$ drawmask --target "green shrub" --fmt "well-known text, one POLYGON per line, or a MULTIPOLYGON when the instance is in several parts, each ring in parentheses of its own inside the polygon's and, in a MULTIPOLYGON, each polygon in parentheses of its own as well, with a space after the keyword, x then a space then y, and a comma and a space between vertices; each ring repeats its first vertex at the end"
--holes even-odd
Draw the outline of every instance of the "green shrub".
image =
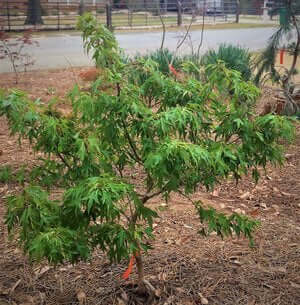
POLYGON ((197 56, 193 54, 177 55, 173 52, 166 48, 162 50, 158 49, 149 53, 145 55, 141 55, 139 54, 135 56, 133 60, 135 61, 139 61, 141 60, 145 61, 150 60, 157 64, 157 70, 165 75, 169 75, 169 64, 172 63, 172 65, 175 69, 179 71, 183 69, 182 68, 183 64, 187 62, 191 62, 198 66, 199 64, 199 60, 197 56))
POLYGON ((142 60, 147 60, 149 59, 153 61, 158 64, 157 69, 162 73, 166 75, 169 74, 169 64, 172 62, 173 68, 178 69, 182 63, 182 59, 178 56, 173 53, 175 52, 170 51, 170 50, 166 48, 164 49, 158 49, 149 53, 145 55, 136 55, 134 59, 137 60, 144 59, 142 60), (173 60, 174 55, 175 57, 173 60))
POLYGON ((210 50, 205 53, 201 59, 201 64, 205 66, 211 64, 215 64, 219 61, 223 61, 228 69, 232 69, 240 72, 243 79, 246 81, 250 80, 252 72, 251 69, 251 55, 248 49, 242 48, 242 47, 229 44, 221 44, 218 50, 210 50))
POLYGON ((199 57, 195 54, 185 54, 181 56, 181 60, 182 64, 184 62, 192 62, 197 65, 199 65, 199 57))

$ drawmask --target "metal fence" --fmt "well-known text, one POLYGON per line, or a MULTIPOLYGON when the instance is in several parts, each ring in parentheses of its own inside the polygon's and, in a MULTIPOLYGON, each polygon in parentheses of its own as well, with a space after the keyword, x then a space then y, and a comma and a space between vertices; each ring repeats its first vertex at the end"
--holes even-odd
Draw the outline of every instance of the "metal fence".
POLYGON ((80 1, 72 1, 68 0, 58 1, 54 1, 40 0, 40 6, 34 7, 30 6, 28 1, 24 0, 23 1, 19 0, 7 1, 0 0, 0 28, 9 31, 15 31, 35 28, 43 30, 64 30, 75 29, 78 17, 78 16, 84 12, 90 12, 105 24, 106 20, 105 4, 96 2, 94 3, 85 3, 82 7, 80 1))
POLYGON ((75 29, 78 16, 85 12, 91 12, 97 19, 97 20, 111 28, 146 27, 158 27, 162 26, 162 22, 167 26, 178 26, 192 22, 196 24, 204 22, 208 23, 231 22, 236 21, 237 11, 245 15, 258 16, 262 15, 263 11, 261 5, 252 6, 247 8, 237 7, 237 0, 115 0, 109 3, 103 2, 107 0, 35 0, 41 6, 34 6, 30 5, 28 0, 0 0, 0 28, 9 31, 13 31, 22 30, 34 27, 41 30, 58 30, 75 29))

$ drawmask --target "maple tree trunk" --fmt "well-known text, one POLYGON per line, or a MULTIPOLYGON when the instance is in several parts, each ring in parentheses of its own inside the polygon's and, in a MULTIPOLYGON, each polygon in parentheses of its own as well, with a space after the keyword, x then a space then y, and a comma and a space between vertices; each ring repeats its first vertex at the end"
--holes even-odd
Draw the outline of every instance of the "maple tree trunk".
POLYGON ((135 255, 137 269, 138 275, 138 287, 140 292, 143 293, 145 292, 144 274, 144 267, 142 257, 140 253, 139 253, 135 255))

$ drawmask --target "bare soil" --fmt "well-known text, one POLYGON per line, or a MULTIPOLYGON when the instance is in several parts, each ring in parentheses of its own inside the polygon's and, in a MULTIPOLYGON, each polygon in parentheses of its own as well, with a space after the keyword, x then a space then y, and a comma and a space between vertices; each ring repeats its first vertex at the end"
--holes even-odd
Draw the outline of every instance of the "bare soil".
MULTIPOLYGON (((191 204, 186 199, 176 195, 165 205, 159 198, 152 201, 152 205, 160 211, 160 218, 154 223, 156 239, 153 243, 153 248, 145 258, 145 270, 148 280, 156 289, 155 304, 172 305, 196 305, 200 304, 223 305, 300 305, 300 129, 297 125, 297 136, 295 142, 287 147, 286 162, 282 168, 268 167, 258 185, 254 184, 250 177, 246 177, 237 185, 232 181, 225 182, 209 194, 199 190, 193 197, 226 212, 234 211, 246 214, 261 221, 261 225, 255 235, 255 246, 251 249, 247 240, 235 238, 222 240, 216 236, 203 237, 198 234, 199 222, 191 204)), ((5 205, 5 197, 16 189, 16 184, 0 184, 0 305, 9 304, 52 304, 101 304, 106 305, 147 304, 144 297, 135 294, 135 271, 127 281, 120 279, 129 262, 111 266, 102 253, 96 253, 90 262, 76 265, 65 265, 54 268, 44 263, 39 265, 31 264, 28 259, 17 246, 16 241, 9 241, 4 223, 5 205)), ((21 81, 17 88, 28 91, 31 98, 42 97, 45 102, 57 97, 64 101, 66 92, 71 89, 75 82, 85 85, 79 75, 85 68, 27 73, 21 76, 21 81)), ((0 166, 10 164, 15 170, 25 163, 35 162, 37 156, 33 155, 28 145, 18 146, 17 139, 10 137, 6 120, 0 117, 0 166)), ((0 79, 0 87, 7 89, 13 87, 13 74, 1 74, 0 79)), ((138 183, 141 177, 136 177, 138 183)))

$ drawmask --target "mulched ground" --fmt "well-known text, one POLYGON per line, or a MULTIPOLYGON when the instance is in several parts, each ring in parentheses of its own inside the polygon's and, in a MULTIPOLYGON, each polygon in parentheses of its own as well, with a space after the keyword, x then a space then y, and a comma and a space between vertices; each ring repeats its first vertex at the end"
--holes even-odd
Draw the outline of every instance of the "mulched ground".
MULTIPOLYGON (((250 248, 247 240, 237 238, 222 240, 214 235, 204 238, 198 234, 199 222, 191 204, 184 198, 174 195, 166 207, 160 199, 153 200, 152 205, 160 211, 160 217, 155 224, 156 239, 153 243, 154 248, 145 259, 145 270, 148 280, 156 289, 155 304, 170 305, 196 305, 201 304, 224 305, 280 305, 300 305, 300 135, 300 129, 298 126, 296 142, 287 147, 286 157, 287 161, 282 168, 269 168, 257 186, 246 176, 237 187, 233 181, 225 182, 212 193, 208 194, 200 190, 193 196, 226 212, 235 211, 249 215, 261 221, 261 226, 255 235, 255 246, 250 248)), ((5 210, 3 198, 15 189, 17 185, 0 183, 0 305, 9 304, 52 304, 99 304, 108 305, 147 304, 144 297, 135 294, 135 272, 126 282, 120 278, 128 263, 111 266, 102 253, 95 253, 91 262, 75 265, 66 265, 53 268, 46 263, 39 265, 31 265, 28 260, 16 246, 16 241, 9 241, 3 221, 5 210)), ((44 72, 32 72, 21 76, 21 82, 17 87, 29 91, 31 97, 36 98, 42 96, 45 101, 58 96, 62 99, 75 82, 84 84, 78 76, 85 69, 70 69, 44 72)), ((25 163, 34 162, 37 157, 31 153, 28 145, 19 147, 16 139, 10 137, 5 119, 0 117, 0 165, 10 164, 16 169, 25 163)), ((0 75, 0 88, 12 88, 13 77, 11 74, 0 75)))

